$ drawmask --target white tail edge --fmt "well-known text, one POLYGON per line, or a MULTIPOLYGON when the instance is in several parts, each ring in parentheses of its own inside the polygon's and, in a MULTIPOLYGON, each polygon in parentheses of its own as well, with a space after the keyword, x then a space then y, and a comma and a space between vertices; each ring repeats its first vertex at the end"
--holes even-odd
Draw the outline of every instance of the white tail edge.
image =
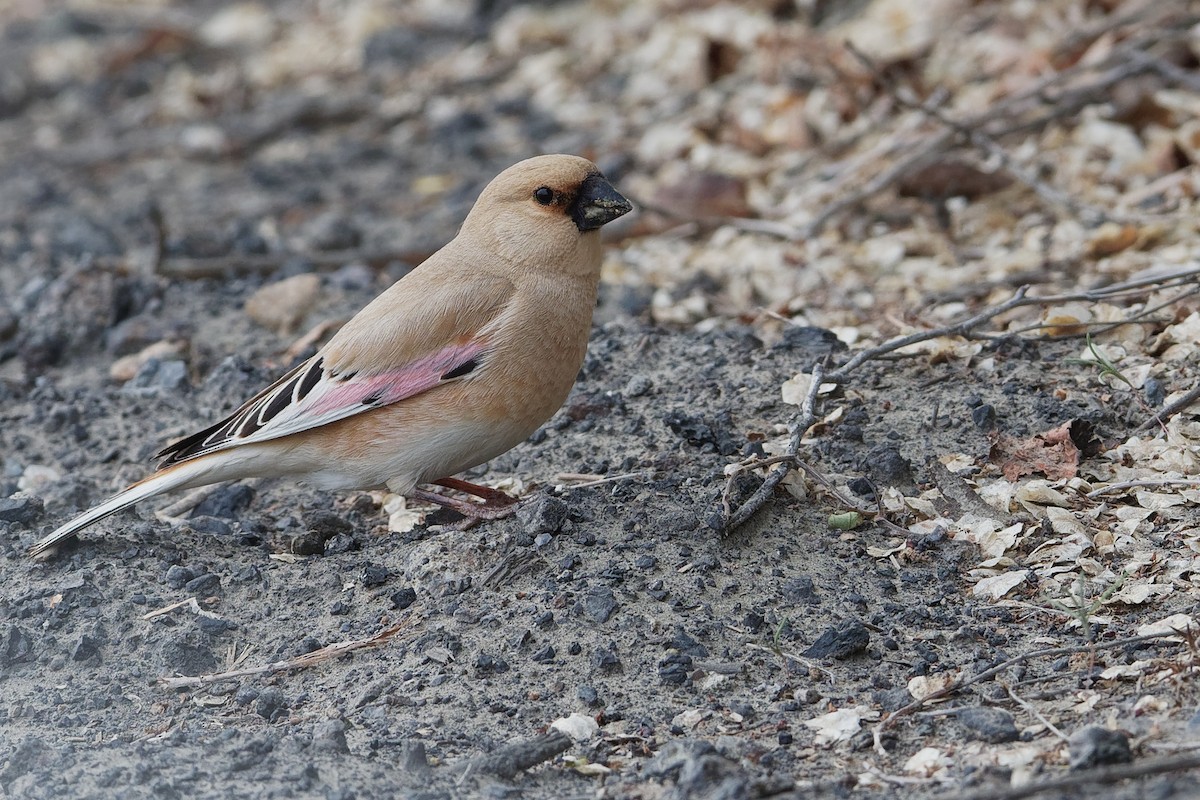
POLYGON ((212 467, 204 458, 193 461, 183 462, 136 483, 61 526, 32 546, 27 553, 33 557, 43 557, 49 554, 59 545, 90 525, 108 516, 124 509, 144 499, 178 488, 201 485, 219 480, 211 477, 212 467))

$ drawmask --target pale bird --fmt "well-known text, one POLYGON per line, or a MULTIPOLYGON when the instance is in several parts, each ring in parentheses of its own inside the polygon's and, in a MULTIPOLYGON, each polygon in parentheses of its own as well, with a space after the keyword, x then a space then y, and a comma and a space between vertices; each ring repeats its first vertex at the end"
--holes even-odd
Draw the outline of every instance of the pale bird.
POLYGON ((452 477, 515 447, 547 420, 564 403, 585 355, 601 269, 600 228, 633 208, 589 160, 564 154, 530 158, 505 170, 485 187, 454 239, 363 308, 323 348, 218 423, 165 447, 157 471, 58 528, 31 548, 31 556, 45 553, 100 519, 160 493, 250 477, 290 476, 322 489, 388 488, 398 494, 448 507, 472 519, 493 519, 512 512, 514 499, 504 493, 452 477), (477 503, 421 488, 430 483, 483 498, 477 503))

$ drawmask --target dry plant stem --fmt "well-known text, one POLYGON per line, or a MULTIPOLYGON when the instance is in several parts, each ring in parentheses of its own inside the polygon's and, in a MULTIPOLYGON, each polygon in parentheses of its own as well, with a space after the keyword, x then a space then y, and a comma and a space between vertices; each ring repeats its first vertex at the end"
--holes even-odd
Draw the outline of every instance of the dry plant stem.
POLYGON ((1134 51, 1129 55, 1135 62, 1157 73, 1162 77, 1184 89, 1196 93, 1200 93, 1200 77, 1160 58, 1151 55, 1142 51, 1134 51))
POLYGON ((1056 726, 1052 723, 1032 705, 1018 696, 1008 684, 1002 684, 1011 699, 1027 712, 1033 716, 1058 738, 1063 741, 1067 741, 1068 737, 1056 726))
MULTIPOLYGON (((1122 43, 1100 64, 1079 63, 1039 80, 1020 93, 998 101, 984 113, 957 122, 955 127, 914 143, 909 155, 862 185, 859 189, 838 191, 835 199, 824 204, 822 210, 799 231, 800 238, 811 238, 819 233, 831 219, 882 191, 925 163, 943 154, 956 138, 966 132, 976 133, 993 143, 996 138, 1023 130, 1039 128, 1056 119, 1070 115, 1086 104, 1104 101, 1106 92, 1113 86, 1139 73, 1157 69, 1156 65, 1132 60, 1129 55, 1163 40, 1163 31, 1131 37, 1122 43), (1048 93, 1056 87, 1064 87, 1079 74, 1110 67, 1087 84, 1065 89, 1058 98, 1047 98, 1048 93), (1031 103, 1045 105, 1048 101, 1054 106, 1050 111, 1032 120, 1021 119, 1022 107, 1031 103), (1004 124, 984 130, 998 121, 1004 124)), ((1094 38, 1114 29, 1137 22, 1150 29, 1167 21, 1168 14, 1155 21, 1142 18, 1159 7, 1155 4, 1150 4, 1131 13, 1107 20, 1089 32, 1089 38, 1094 38)), ((1071 200, 1060 192, 1033 179, 1032 185, 1048 188, 1056 201, 1071 200)), ((1184 30, 1192 23, 1189 17, 1180 21, 1177 26, 1184 30)), ((1027 183, 1033 177, 1023 172, 1015 178, 1027 183)), ((927 102, 921 111, 927 114, 934 104, 927 102)), ((1007 164, 1012 161, 1004 154, 1007 164)))
POLYGON ((1031 651, 1011 658, 970 678, 960 679, 942 688, 912 702, 888 714, 873 729, 874 750, 883 757, 888 754, 882 743, 882 734, 899 719, 912 714, 929 702, 949 696, 963 689, 986 680, 1013 666, 1037 658, 1043 658, 1094 652, 1121 647, 1139 642, 1166 639, 1180 635, 1176 631, 1123 638, 1106 642, 1031 651))
MULTIPOLYGON (((1136 280, 1092 291, 1036 297, 1026 297, 1030 285, 1021 285, 1009 300, 985 310, 974 316, 960 322, 894 339, 876 347, 861 351, 845 363, 825 376, 826 381, 840 382, 861 364, 907 346, 943 336, 968 335, 985 322, 1017 307, 1051 305, 1066 302, 1108 300, 1128 294, 1142 294, 1192 282, 1200 273, 1199 269, 1179 273, 1136 280)), ((1171 409, 1171 414, 1179 412, 1174 403, 1160 414, 1161 416, 1171 409)), ((1158 420, 1150 420, 1138 430, 1158 424, 1158 420)))
POLYGON ((781 481, 791 469, 803 436, 816 421, 814 408, 823 377, 823 368, 818 362, 812 369, 812 383, 799 411, 788 424, 790 435, 785 454, 774 467, 754 493, 737 510, 731 510, 729 502, 734 479, 741 470, 737 470, 729 476, 722 496, 723 510, 722 532, 728 532, 743 524, 765 504, 781 481))
POLYGON ((1138 433, 1162 424, 1167 420, 1196 403, 1200 398, 1200 386, 1196 386, 1185 394, 1162 409, 1137 427, 1133 432, 1138 433))
POLYGON ((1186 486, 1193 487, 1200 486, 1200 479, 1160 479, 1127 481, 1108 485, 1085 494, 1087 498, 1093 499, 1109 493, 1121 491, 1133 488, 1161 488, 1169 486, 1186 486))
MULTIPOLYGON (((858 367, 867 361, 910 345, 947 335, 963 335, 984 323, 1016 307, 1030 304, 1025 296, 1030 287, 1026 285, 1018 288, 1013 297, 1003 303, 999 304, 961 322, 939 328, 912 334, 892 340, 876 347, 861 351, 841 366, 827 375, 826 380, 839 383, 858 367)), ((1034 298, 1035 303, 1041 301, 1034 298)))
POLYGON ((827 225, 830 220, 844 211, 860 204, 868 198, 874 196, 933 159, 946 150, 956 135, 949 131, 944 131, 925 142, 924 146, 918 149, 874 177, 857 190, 843 193, 835 200, 824 205, 823 210, 800 229, 798 239, 812 239, 827 225))
POLYGON ((398 623, 370 637, 332 644, 295 658, 278 661, 259 666, 197 676, 167 677, 159 679, 160 684, 169 689, 196 687, 233 679, 294 669, 307 668, 362 648, 377 646, 387 641, 398 633, 405 627, 407 623, 398 623))
POLYGON ((993 790, 972 789, 964 792, 939 796, 936 800, 1019 800, 1044 793, 1080 787, 1095 783, 1109 784, 1117 781, 1200 768, 1200 753, 1189 754, 1087 770, 1073 773, 1060 777, 1013 787, 1006 787, 993 790))
POLYGON ((1041 180, 1016 162, 992 137, 984 133, 978 128, 951 118, 931 103, 917 101, 911 98, 864 53, 855 47, 850 41, 845 46, 872 74, 876 80, 901 106, 916 110, 937 121, 958 136, 962 137, 994 159, 1015 179, 1028 187, 1049 204, 1062 208, 1090 225, 1100 223, 1109 217, 1104 211, 1080 203, 1065 193, 1041 180))

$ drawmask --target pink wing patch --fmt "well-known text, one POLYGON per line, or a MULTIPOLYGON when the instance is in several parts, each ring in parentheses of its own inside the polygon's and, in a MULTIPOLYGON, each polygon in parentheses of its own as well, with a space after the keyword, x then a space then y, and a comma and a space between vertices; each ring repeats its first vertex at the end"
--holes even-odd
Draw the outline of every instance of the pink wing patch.
POLYGON ((443 381, 449 373, 470 362, 484 349, 482 342, 472 341, 448 347, 439 352, 413 362, 393 371, 367 377, 353 379, 320 395, 312 405, 305 409, 303 413, 319 416, 357 405, 368 405, 374 407, 389 405, 425 391, 443 381))
POLYGON ((163 460, 159 469, 202 455, 240 445, 271 440, 318 427, 417 395, 441 383, 468 374, 477 367, 477 358, 485 349, 486 341, 473 340, 448 346, 440 351, 385 373, 342 377, 329 373, 320 355, 297 367, 225 419, 167 447, 158 454, 163 460))

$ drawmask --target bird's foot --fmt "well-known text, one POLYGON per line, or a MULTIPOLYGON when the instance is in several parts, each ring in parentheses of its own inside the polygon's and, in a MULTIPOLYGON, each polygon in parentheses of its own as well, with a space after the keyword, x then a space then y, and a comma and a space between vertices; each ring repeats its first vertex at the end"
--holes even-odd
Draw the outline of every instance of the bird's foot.
POLYGON ((466 530, 482 521, 499 519, 510 516, 516 512, 518 499, 498 490, 453 478, 445 478, 433 482, 438 485, 483 499, 484 503, 477 503, 447 495, 417 488, 412 491, 412 498, 450 509, 462 515, 465 518, 452 526, 457 530, 466 530))

